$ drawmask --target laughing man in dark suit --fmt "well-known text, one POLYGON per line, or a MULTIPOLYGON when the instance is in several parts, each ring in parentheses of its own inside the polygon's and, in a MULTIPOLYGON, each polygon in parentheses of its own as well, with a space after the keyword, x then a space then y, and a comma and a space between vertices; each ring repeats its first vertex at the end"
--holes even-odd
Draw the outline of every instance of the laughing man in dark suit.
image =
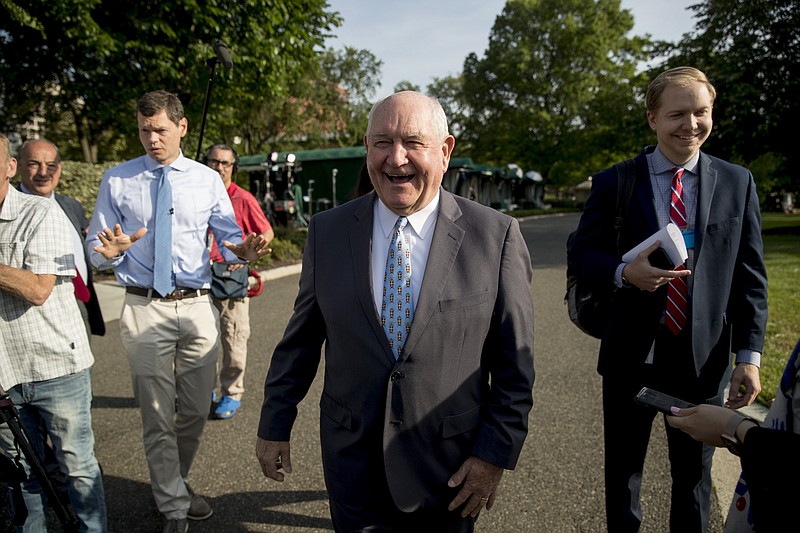
POLYGON ((528 414, 532 406, 533 366, 533 317, 530 256, 515 219, 444 191, 440 185, 456 140, 448 132, 446 118, 439 102, 416 92, 400 92, 374 104, 365 137, 369 175, 375 191, 312 218, 304 254, 301 281, 293 315, 273 355, 265 386, 265 397, 258 434, 257 455, 265 475, 280 482, 292 470, 289 439, 299 404, 312 384, 325 343, 325 371, 320 420, 323 463, 334 525, 337 531, 371 530, 390 531, 472 531, 478 513, 493 506, 503 470, 515 468, 527 431, 528 414), (382 323, 384 273, 394 234, 410 252, 408 310, 409 331, 401 324, 387 334, 382 323), (408 225, 397 229, 405 216, 408 225))

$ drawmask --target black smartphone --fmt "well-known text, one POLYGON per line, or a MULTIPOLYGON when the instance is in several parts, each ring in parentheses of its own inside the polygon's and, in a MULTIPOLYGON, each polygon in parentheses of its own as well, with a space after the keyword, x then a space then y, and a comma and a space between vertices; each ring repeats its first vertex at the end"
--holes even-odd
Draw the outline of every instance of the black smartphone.
POLYGON ((675 406, 681 408, 689 408, 695 405, 690 403, 646 387, 643 387, 634 399, 639 403, 654 408, 659 411, 666 414, 671 414, 670 407, 675 406))
POLYGON ((664 270, 673 270, 674 266, 667 253, 663 248, 658 248, 649 255, 648 259, 651 265, 652 266, 664 270))

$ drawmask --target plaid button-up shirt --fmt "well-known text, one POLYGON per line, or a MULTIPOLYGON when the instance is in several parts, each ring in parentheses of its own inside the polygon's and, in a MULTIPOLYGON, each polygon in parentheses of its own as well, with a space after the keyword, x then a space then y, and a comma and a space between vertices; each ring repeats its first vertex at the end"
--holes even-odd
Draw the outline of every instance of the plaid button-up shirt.
POLYGON ((90 367, 94 362, 83 322, 75 298, 71 278, 75 276, 74 250, 68 231, 73 231, 72 226, 62 211, 55 205, 45 199, 21 193, 11 186, 0 210, 0 263, 11 267, 30 271, 36 274, 56 274, 57 279, 50 295, 43 305, 37 306, 0 290, 0 385, 7 390, 20 383, 36 382, 72 374, 90 367))

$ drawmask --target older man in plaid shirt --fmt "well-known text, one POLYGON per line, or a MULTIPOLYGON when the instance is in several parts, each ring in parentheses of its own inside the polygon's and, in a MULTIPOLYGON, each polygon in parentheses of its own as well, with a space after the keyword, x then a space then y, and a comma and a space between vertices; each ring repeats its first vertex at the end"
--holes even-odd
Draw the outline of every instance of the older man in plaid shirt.
MULTIPOLYGON (((20 418, 35 450, 42 454, 45 440, 51 438, 60 468, 66 473, 70 503, 79 521, 81 531, 102 532, 108 530, 102 477, 94 452, 94 439, 90 416, 91 384, 89 370, 94 361, 75 298, 71 278, 75 276, 74 251, 65 232, 70 225, 64 214, 53 203, 41 198, 24 194, 9 186, 10 178, 15 175, 16 161, 11 157, 8 139, 0 134, 0 383, 18 409, 20 418)), ((24 500, 29 514, 22 531, 46 532, 45 497, 36 478, 30 475, 23 485, 24 500)), ((6 425, 0 427, 0 445, 6 455, 16 455, 13 437, 6 425)))

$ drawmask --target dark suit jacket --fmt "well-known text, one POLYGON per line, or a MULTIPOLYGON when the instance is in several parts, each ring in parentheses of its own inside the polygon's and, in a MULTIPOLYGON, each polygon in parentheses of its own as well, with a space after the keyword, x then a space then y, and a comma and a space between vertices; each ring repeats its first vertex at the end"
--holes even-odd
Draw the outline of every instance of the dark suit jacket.
MULTIPOLYGON (((753 178, 749 170, 700 152, 695 227, 695 248, 691 302, 692 351, 697 374, 711 386, 724 386, 730 371, 730 353, 745 349, 762 351, 767 317, 767 279, 763 257, 759 203, 753 178)), ((610 322, 601 342, 598 370, 604 376, 633 376, 649 353, 665 306, 667 288, 665 286, 653 293, 632 288, 617 289, 610 322)), ((616 249, 614 224, 617 182, 613 167, 595 175, 574 242, 579 275, 590 278, 598 285, 613 286, 614 272, 621 260, 616 249)), ((637 175, 631 203, 621 236, 621 253, 625 253, 658 229, 647 162, 643 152, 636 159, 637 175)), ((708 398, 718 394, 710 390, 708 398)))
MULTIPOLYGON (((105 333, 105 324, 99 303, 93 284, 92 265, 84 245, 84 255, 86 259, 88 278, 85 282, 90 293, 90 298, 86 305, 88 313, 90 328, 93 335, 103 336, 105 333)), ((79 202, 70 197, 55 193, 56 200, 69 219, 80 236, 84 237, 84 229, 89 226, 89 222, 85 216, 85 211, 79 202)))
POLYGON ((372 505, 387 480, 395 506, 405 511, 446 506, 454 494, 446 481, 471 454, 507 469, 514 469, 527 433, 527 417, 532 405, 533 365, 533 310, 530 289, 532 264, 516 220, 475 203, 442 191, 439 213, 413 323, 400 360, 395 362, 374 304, 370 271, 374 192, 312 218, 303 259, 303 269, 295 309, 284 336, 274 352, 265 385, 259 436, 267 440, 288 441, 299 403, 311 385, 319 363, 321 345, 325 343, 324 389, 320 403, 322 454, 328 491, 334 500, 359 507, 372 505))

